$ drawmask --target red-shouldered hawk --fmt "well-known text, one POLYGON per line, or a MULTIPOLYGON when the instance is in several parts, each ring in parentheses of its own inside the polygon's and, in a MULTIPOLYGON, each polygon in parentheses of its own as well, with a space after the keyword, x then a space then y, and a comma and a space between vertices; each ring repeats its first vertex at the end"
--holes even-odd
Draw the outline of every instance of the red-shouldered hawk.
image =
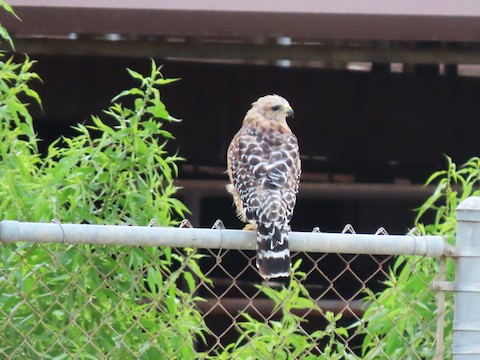
POLYGON ((251 227, 256 228, 257 238, 257 266, 262 277, 266 279, 283 276, 289 276, 291 264, 288 245, 289 223, 292 217, 298 191, 301 166, 297 139, 287 124, 286 118, 293 115, 293 111, 287 100, 277 95, 269 95, 260 98, 252 104, 243 121, 242 127, 234 137, 228 149, 227 158, 227 166, 231 184, 227 185, 227 190, 232 194, 237 210, 238 217, 244 222, 249 222, 251 227))

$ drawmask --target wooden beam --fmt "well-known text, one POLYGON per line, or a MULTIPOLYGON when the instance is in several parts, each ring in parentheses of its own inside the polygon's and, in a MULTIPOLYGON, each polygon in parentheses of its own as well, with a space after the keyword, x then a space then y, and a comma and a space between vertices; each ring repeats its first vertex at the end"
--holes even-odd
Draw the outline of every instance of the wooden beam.
POLYGON ((470 46, 462 48, 417 48, 404 44, 398 47, 378 46, 358 46, 322 44, 294 44, 287 46, 268 42, 259 44, 237 41, 222 42, 218 41, 192 41, 184 39, 174 42, 163 39, 145 39, 112 41, 89 38, 70 39, 47 38, 31 38, 15 37, 14 41, 17 52, 33 55, 111 56, 130 57, 148 57, 164 59, 240 62, 260 62, 273 63, 280 60, 289 60, 304 63, 345 63, 353 61, 379 63, 390 63, 395 62, 407 64, 480 64, 480 47, 470 46))
POLYGON ((165 0, 161 1, 145 0, 67 0, 9 0, 22 21, 18 21, 2 12, 2 25, 15 34, 55 35, 74 33, 83 34, 102 34, 115 33, 124 35, 254 37, 276 38, 285 36, 300 40, 325 39, 340 39, 434 41, 480 41, 480 7, 477 0, 462 0, 446 2, 427 0, 384 1, 366 0, 361 2, 354 0, 326 0, 322 1, 300 0, 293 2, 281 2, 273 0, 257 1, 253 0, 235 1, 209 0, 165 0))
MULTIPOLYGON (((426 200, 435 190, 435 186, 389 184, 359 183, 344 184, 342 183, 327 183, 301 182, 299 190, 299 198, 312 199, 337 199, 360 200, 390 200, 394 199, 407 201, 414 200, 426 200)), ((179 193, 181 196, 185 194, 191 196, 195 195, 203 197, 213 196, 226 197, 232 196, 224 189, 229 180, 176 180, 175 184, 182 188, 179 193)))

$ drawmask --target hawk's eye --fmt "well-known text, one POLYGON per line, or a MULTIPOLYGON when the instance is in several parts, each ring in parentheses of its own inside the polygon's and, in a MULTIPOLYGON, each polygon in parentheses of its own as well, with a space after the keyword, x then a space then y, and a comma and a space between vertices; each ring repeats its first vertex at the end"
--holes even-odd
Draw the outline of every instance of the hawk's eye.
POLYGON ((277 106, 273 106, 270 108, 274 111, 278 111, 280 109, 280 105, 275 105, 277 106))

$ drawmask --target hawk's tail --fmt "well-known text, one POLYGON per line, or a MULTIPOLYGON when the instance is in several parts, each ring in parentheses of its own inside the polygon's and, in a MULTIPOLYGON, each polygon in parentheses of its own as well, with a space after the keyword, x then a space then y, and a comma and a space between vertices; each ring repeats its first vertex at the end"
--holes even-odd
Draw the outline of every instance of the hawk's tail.
POLYGON ((288 240, 289 226, 280 228, 273 225, 269 228, 262 224, 257 224, 257 266, 259 269, 260 275, 265 279, 280 277, 288 277, 290 273, 291 264, 289 247, 288 246, 288 240))

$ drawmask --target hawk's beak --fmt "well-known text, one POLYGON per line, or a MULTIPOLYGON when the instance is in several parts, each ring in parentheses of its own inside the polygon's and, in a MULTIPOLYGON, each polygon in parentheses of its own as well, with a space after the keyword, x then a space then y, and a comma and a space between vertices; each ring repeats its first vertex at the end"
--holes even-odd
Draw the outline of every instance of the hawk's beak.
POLYGON ((286 110, 286 116, 289 117, 294 117, 294 110, 290 107, 289 106, 286 110))

